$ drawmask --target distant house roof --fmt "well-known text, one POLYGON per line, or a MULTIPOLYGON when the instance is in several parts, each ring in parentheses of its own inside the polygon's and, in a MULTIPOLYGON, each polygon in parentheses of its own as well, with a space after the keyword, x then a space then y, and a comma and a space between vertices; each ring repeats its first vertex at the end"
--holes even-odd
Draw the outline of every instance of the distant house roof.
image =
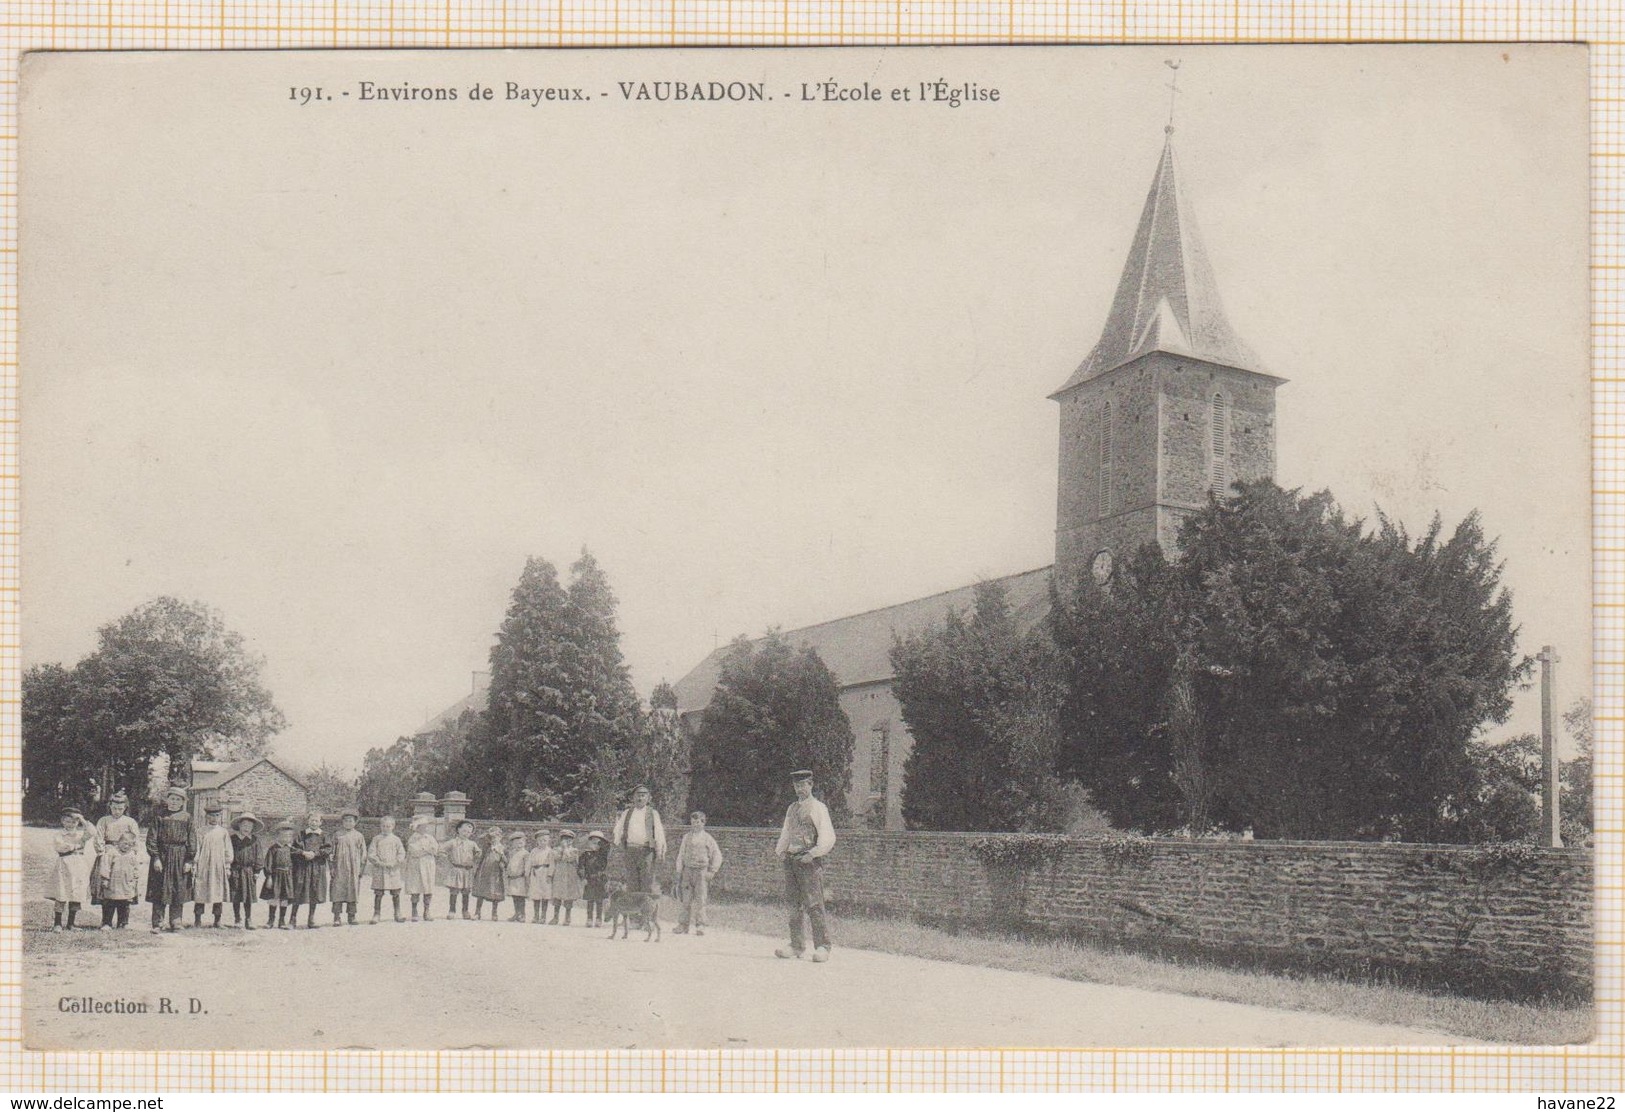
POLYGON ((306 786, 301 778, 269 756, 259 756, 235 762, 197 761, 192 762, 193 784, 194 789, 212 789, 221 787, 262 763, 270 764, 302 788, 306 786))
POLYGON ((480 673, 485 678, 476 680, 476 687, 470 694, 431 718, 412 733, 414 737, 422 736, 454 724, 466 710, 482 713, 487 709, 489 698, 489 673, 480 673))
MULTIPOLYGON (((842 688, 890 680, 894 676, 889 654, 896 636, 915 633, 943 622, 950 610, 967 613, 974 609, 975 584, 945 592, 782 633, 793 646, 814 648, 842 688)), ((1024 628, 1031 628, 1049 612, 1050 566, 998 579, 1007 589, 1011 610, 1024 628)), ((675 685, 679 714, 703 709, 711 700, 728 646, 718 647, 675 685)))

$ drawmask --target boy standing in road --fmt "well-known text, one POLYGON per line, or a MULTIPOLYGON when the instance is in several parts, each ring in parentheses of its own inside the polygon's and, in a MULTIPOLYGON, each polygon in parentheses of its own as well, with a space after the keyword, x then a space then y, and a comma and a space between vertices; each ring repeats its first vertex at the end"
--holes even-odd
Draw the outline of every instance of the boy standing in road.
POLYGON ((683 836, 676 859, 676 893, 680 906, 679 922, 674 933, 681 934, 688 933, 691 922, 696 935, 704 935, 709 882, 716 874, 724 862, 721 850, 714 838, 705 830, 706 816, 703 811, 694 811, 690 817, 690 830, 683 836))

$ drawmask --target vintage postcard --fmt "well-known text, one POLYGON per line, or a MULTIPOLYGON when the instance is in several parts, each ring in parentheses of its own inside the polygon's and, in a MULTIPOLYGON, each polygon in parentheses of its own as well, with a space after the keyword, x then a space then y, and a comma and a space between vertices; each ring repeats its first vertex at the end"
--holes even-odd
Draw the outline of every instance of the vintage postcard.
POLYGON ((1583 1043, 1593 1037, 1587 51, 1582 45, 1476 45, 30 53, 21 67, 19 137, 23 582, 23 1011, 29 1048, 112 1050, 567 1048, 1428 1046, 1583 1043))

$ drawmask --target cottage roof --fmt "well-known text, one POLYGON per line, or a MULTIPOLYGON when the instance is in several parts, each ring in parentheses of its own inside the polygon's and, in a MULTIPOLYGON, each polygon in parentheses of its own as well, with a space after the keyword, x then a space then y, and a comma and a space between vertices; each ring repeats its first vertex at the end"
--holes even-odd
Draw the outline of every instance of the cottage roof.
MULTIPOLYGON (((974 609, 975 584, 787 632, 781 635, 794 646, 814 648, 842 688, 887 681, 894 677, 889 652, 896 636, 912 634, 943 622, 950 610, 967 613, 974 609)), ((1010 608, 1022 628, 1031 628, 1049 612, 1050 567, 1046 567, 1000 578, 1007 591, 1010 608)), ((675 684, 679 714, 702 709, 710 703, 729 645, 717 648, 675 684)))
POLYGON ((303 779, 269 756, 263 755, 234 762, 196 761, 192 762, 193 784, 194 789, 213 789, 221 787, 262 763, 269 764, 302 788, 306 787, 303 779))
POLYGON ((1236 336, 1224 313, 1209 261, 1198 234, 1193 212, 1179 184, 1171 128, 1150 188, 1109 314, 1099 341, 1069 379, 1052 397, 1153 351, 1162 351, 1265 374, 1255 354, 1236 336))

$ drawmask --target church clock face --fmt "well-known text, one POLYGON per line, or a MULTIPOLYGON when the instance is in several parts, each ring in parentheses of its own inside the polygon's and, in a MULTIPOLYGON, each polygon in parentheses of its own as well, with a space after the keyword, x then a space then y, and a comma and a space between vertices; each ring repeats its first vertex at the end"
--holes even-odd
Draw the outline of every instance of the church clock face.
POLYGON ((1103 549, 1095 554, 1091 567, 1093 577, 1097 584, 1104 585, 1111 579, 1114 569, 1114 559, 1112 554, 1109 550, 1103 549))

